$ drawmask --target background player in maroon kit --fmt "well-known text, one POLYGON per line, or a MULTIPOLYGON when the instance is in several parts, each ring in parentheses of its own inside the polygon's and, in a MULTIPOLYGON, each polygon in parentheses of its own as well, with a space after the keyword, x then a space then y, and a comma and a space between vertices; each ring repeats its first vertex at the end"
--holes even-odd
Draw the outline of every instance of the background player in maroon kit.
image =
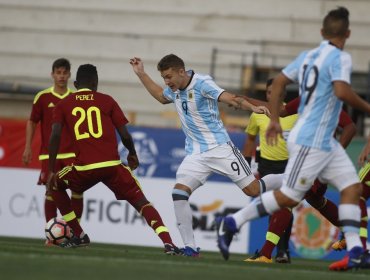
MULTIPOLYGON (((38 122, 41 126, 41 145, 39 155, 39 159, 41 162, 41 173, 38 181, 38 185, 45 185, 47 181, 48 157, 49 159, 48 150, 49 139, 51 132, 51 127, 52 113, 56 105, 73 92, 67 86, 71 74, 70 71, 71 66, 69 61, 64 58, 59 58, 53 62, 51 76, 54 81, 54 85, 38 93, 35 97, 33 102, 31 115, 27 124, 25 149, 22 158, 23 163, 26 165, 32 160, 32 151, 31 146, 38 122)), ((59 170, 70 164, 71 160, 75 155, 70 137, 63 131, 61 143, 59 151, 57 155, 57 159, 55 169, 59 170)), ((46 190, 44 208, 46 222, 52 218, 57 216, 57 208, 50 194, 46 190)), ((72 193, 72 197, 71 202, 78 218, 81 218, 83 207, 83 199, 82 195, 72 193)), ((51 243, 47 240, 45 244, 48 245, 51 243)))
POLYGON ((88 235, 84 233, 71 207, 69 198, 66 192, 67 188, 81 194, 101 181, 115 194, 117 200, 126 200, 141 214, 163 242, 166 254, 180 254, 181 252, 173 243, 167 228, 165 227, 159 214, 146 198, 141 189, 139 183, 130 171, 137 168, 139 164, 132 138, 126 127, 128 121, 117 103, 111 96, 97 92, 98 78, 96 67, 90 64, 80 65, 77 71, 75 85, 78 91, 58 104, 54 112, 51 138, 49 148, 50 159, 49 164, 49 174, 48 186, 57 205, 64 218, 73 230, 75 236, 70 240, 60 245, 64 247, 76 247, 89 245, 90 241, 88 235), (62 127, 65 127, 73 140, 76 148, 76 158, 72 166, 68 166, 56 174, 55 159, 59 145, 62 127), (127 160, 129 167, 123 165, 120 160, 117 147, 116 130, 119 134, 124 145, 128 150, 127 160))

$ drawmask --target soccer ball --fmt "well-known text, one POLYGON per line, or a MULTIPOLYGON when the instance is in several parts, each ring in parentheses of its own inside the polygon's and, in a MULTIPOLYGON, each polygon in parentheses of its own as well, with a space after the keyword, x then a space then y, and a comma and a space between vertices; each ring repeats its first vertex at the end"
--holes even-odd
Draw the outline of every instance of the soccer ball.
POLYGON ((53 244, 58 245, 72 237, 72 233, 71 229, 65 221, 59 218, 52 218, 52 219, 48 221, 45 227, 45 234, 47 239, 53 243, 53 244))

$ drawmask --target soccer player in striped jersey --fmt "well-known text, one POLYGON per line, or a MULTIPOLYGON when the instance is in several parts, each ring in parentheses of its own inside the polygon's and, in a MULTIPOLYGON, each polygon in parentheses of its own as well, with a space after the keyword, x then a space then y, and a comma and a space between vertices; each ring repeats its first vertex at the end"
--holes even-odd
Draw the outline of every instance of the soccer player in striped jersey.
POLYGON ((126 127, 128 121, 117 103, 111 96, 97 92, 98 78, 96 67, 90 64, 80 65, 76 75, 75 85, 77 92, 65 99, 56 106, 53 116, 53 122, 49 148, 49 170, 48 187, 54 200, 64 219, 72 229, 75 236, 60 245, 67 248, 85 246, 90 245, 90 239, 81 227, 71 206, 66 188, 81 194, 99 182, 104 183, 115 195, 118 200, 127 200, 145 219, 147 223, 154 231, 162 241, 164 245, 164 253, 173 255, 182 253, 173 243, 171 237, 158 212, 146 198, 137 180, 131 171, 137 168, 139 164, 132 138, 126 127), (61 138, 62 127, 66 129, 74 143, 76 150, 76 158, 72 165, 66 167, 55 174, 55 160, 61 138), (122 142, 129 152, 127 158, 128 166, 122 165, 117 148, 116 129, 120 135, 122 142))
MULTIPOLYGON (((292 218, 292 213, 290 208, 283 208, 273 213, 271 217, 267 233, 266 234, 266 240, 261 250, 256 252, 253 256, 244 261, 253 262, 271 263, 272 261, 271 255, 273 250, 280 240, 280 238, 285 231, 290 228, 290 221, 292 218)), ((340 227, 340 224, 338 218, 338 207, 331 201, 324 197, 327 189, 327 184, 324 184, 318 180, 315 180, 314 184, 306 194, 304 198, 310 205, 316 209, 329 221, 335 226, 340 227)), ((342 131, 338 142, 345 148, 347 147, 356 132, 356 126, 346 112, 342 110, 339 118, 338 129, 342 131)), ((299 97, 286 104, 286 105, 280 115, 289 115, 297 113, 299 102, 299 97)), ((276 262, 279 262, 276 256, 276 262)))
MULTIPOLYGON (((259 194, 260 184, 251 171, 248 164, 240 152, 233 144, 220 118, 218 102, 222 102, 237 108, 262 113, 268 113, 266 107, 253 105, 241 97, 226 91, 218 86, 210 76, 196 73, 191 70, 186 71, 184 61, 179 57, 173 54, 168 54, 159 61, 157 68, 166 84, 165 88, 155 83, 145 71, 141 58, 135 57, 130 60, 133 70, 147 90, 156 100, 163 104, 174 103, 177 112, 182 124, 182 129, 186 137, 185 144, 186 156, 177 171, 176 182, 172 195, 177 223, 184 245, 183 253, 187 256, 199 257, 199 249, 196 245, 192 225, 192 214, 189 202, 189 197, 196 189, 204 184, 209 176, 214 172, 227 176, 247 195, 254 196, 259 194)), ((267 178, 263 178, 267 187, 274 186, 273 182, 267 182, 267 178)))
POLYGON ((333 137, 343 101, 353 107, 370 114, 370 104, 365 101, 352 90, 350 84, 350 77, 352 66, 350 55, 342 50, 350 35, 349 24, 349 11, 343 7, 339 7, 326 14, 321 32, 324 39, 318 47, 308 51, 304 51, 275 78, 272 86, 271 107, 271 121, 266 133, 266 137, 269 144, 275 144, 282 131, 279 120, 281 104, 286 86, 293 82, 298 82, 301 99, 298 112, 299 116, 298 121, 290 133, 288 140, 289 159, 286 169, 282 187, 278 190, 266 192, 238 213, 238 217, 225 217, 225 224, 230 225, 224 229, 227 233, 232 232, 247 221, 273 213, 284 207, 293 207, 300 202, 316 178, 323 180, 334 186, 340 191, 341 197, 338 214, 347 243, 348 257, 347 268, 370 268, 370 255, 363 250, 359 235, 360 223, 360 214, 359 201, 361 193, 361 185, 354 166, 343 148, 333 137))
MULTIPOLYGON (((68 88, 68 81, 71 75, 70 71, 71 67, 70 62, 64 58, 59 58, 53 62, 51 76, 54 82, 53 86, 42 91, 37 94, 34 99, 30 118, 27 123, 26 134, 26 142, 24 152, 22 158, 23 163, 26 165, 32 160, 32 151, 31 146, 38 122, 40 123, 41 141, 41 145, 39 155, 39 159, 41 162, 41 170, 37 185, 46 185, 48 176, 47 172, 48 166, 48 149, 49 139, 51 132, 51 124, 53 110, 57 104, 71 94, 72 90, 68 88)), ((59 170, 70 164, 75 155, 73 146, 69 136, 63 130, 61 145, 57 156, 56 169, 59 170)), ((45 194, 44 210, 46 222, 57 216, 57 208, 49 192, 47 190, 45 194)), ((83 196, 72 192, 71 201, 78 217, 81 218, 83 207, 83 196)), ((45 245, 51 245, 50 241, 46 240, 45 245)))

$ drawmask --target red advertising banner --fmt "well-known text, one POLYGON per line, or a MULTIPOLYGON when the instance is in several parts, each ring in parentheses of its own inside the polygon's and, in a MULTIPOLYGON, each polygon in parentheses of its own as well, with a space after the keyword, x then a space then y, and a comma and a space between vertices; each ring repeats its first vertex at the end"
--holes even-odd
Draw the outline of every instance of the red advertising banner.
MULTIPOLYGON (((22 156, 24 149, 25 145, 25 141, 26 129, 27 120, 0 119, 0 167, 24 167, 22 161, 22 156)), ((32 148, 33 153, 32 156, 32 162, 26 167, 40 169, 40 163, 38 157, 40 147, 41 139, 40 131, 38 126, 33 139, 32 148)))

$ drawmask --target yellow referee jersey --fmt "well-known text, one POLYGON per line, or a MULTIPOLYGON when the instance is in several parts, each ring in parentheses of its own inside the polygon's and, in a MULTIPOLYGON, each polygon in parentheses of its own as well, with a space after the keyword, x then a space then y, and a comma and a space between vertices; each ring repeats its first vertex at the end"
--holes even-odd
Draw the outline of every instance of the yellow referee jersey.
POLYGON ((248 134, 256 136, 259 135, 261 157, 270 160, 280 161, 281 160, 288 160, 288 153, 286 145, 286 140, 297 119, 298 115, 296 114, 282 118, 280 118, 280 122, 283 132, 283 140, 280 136, 277 143, 278 144, 273 146, 267 145, 265 134, 270 120, 265 114, 260 114, 252 113, 250 117, 249 123, 245 131, 248 134))

